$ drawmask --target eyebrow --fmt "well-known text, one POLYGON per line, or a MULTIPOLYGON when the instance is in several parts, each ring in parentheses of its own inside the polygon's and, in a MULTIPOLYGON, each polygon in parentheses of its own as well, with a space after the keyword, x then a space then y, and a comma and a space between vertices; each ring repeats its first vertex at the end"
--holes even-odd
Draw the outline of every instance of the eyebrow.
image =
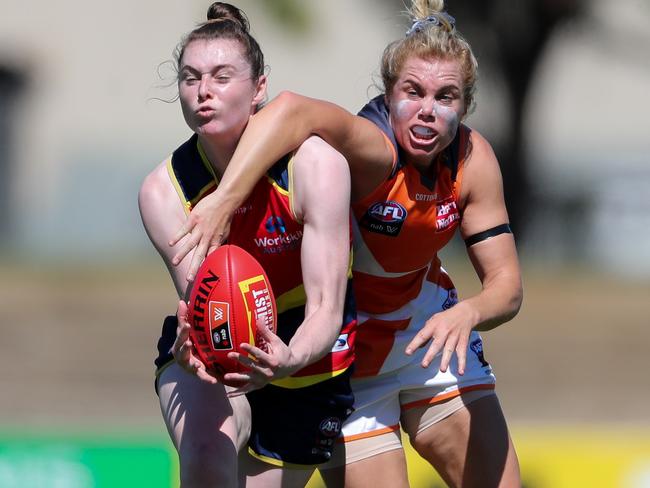
MULTIPOLYGON (((219 70, 230 68, 236 70, 235 66, 231 64, 221 64, 216 66, 210 70, 204 73, 211 73, 221 71, 219 70)), ((181 68, 181 71, 187 70, 194 74, 205 74, 202 72, 198 69, 190 65, 186 64, 181 68)))
MULTIPOLYGON (((436 93, 446 91, 453 91, 462 92, 462 90, 457 84, 448 83, 436 89, 436 93)), ((423 87, 423 83, 416 79, 411 77, 407 77, 409 78, 404 79, 402 83, 405 84, 409 84, 421 88, 423 87)))
POLYGON ((456 91, 460 92, 462 91, 461 88, 454 84, 448 84, 441 87, 437 90, 438 92, 445 91, 456 91))

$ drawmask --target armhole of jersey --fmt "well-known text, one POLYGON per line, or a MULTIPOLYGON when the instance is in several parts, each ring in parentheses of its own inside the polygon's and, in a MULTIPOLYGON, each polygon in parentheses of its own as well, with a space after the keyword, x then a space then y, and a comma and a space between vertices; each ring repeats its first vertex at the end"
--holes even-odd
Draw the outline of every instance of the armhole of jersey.
POLYGON ((467 156, 466 152, 471 132, 466 126, 462 125, 460 126, 461 134, 459 145, 456 178, 453 184, 455 197, 457 204, 459 203, 464 169, 465 162, 467 156))
POLYGON ((182 189, 175 174, 172 164, 172 157, 169 157, 166 163, 167 172, 171 182, 177 193, 182 204, 185 214, 188 215, 190 214, 191 204, 186 198, 182 189))
POLYGON ((294 177, 293 173, 294 165, 294 160, 295 154, 292 154, 287 164, 288 182, 288 191, 289 209, 294 220, 298 223, 302 225, 303 223, 302 219, 298 218, 295 211, 294 200, 295 195, 294 186, 294 177))
POLYGON ((392 153, 392 164, 388 179, 392 178, 396 172, 398 159, 398 154, 395 147, 393 143, 386 133, 382 130, 380 130, 381 133, 389 147, 392 153))

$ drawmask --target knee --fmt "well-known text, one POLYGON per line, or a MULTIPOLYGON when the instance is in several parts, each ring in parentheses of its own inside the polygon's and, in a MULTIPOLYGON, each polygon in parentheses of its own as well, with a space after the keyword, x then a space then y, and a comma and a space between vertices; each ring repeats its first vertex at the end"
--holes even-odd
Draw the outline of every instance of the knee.
POLYGON ((217 446, 209 444, 197 444, 179 451, 179 464, 180 486, 184 488, 223 487, 237 487, 237 457, 234 447, 225 449, 224 446, 217 446))

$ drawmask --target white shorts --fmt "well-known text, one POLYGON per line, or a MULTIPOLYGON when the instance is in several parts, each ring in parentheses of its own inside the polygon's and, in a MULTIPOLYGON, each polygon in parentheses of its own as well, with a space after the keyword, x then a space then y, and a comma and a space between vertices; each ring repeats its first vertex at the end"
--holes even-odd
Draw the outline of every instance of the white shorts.
MULTIPOLYGON (((342 440, 345 444, 345 458, 347 463, 400 447, 400 419, 404 411, 414 408, 429 406, 431 411, 428 415, 423 415, 416 430, 420 431, 451 414, 468 403, 484 396, 494 394, 496 380, 491 367, 483 358, 482 342, 478 332, 472 332, 468 349, 465 372, 462 376, 457 373, 457 357, 453 356, 448 369, 444 373, 439 370, 442 355, 438 354, 427 369, 420 364, 427 347, 421 349, 414 355, 411 363, 397 370, 376 376, 353 379, 352 384, 355 400, 355 410, 344 424, 342 430, 342 440), (364 446, 361 453, 352 445, 364 446), (375 445, 370 438, 377 437, 375 445)), ((342 461, 333 459, 326 467, 334 467, 342 461)))

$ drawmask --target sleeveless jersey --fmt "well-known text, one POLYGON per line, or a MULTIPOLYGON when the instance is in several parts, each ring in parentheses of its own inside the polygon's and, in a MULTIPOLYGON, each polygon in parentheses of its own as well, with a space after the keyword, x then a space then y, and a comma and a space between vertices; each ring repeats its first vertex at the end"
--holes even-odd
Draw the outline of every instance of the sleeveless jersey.
POLYGON ((393 146, 396 158, 393 170, 389 177, 368 195, 352 205, 354 217, 354 282, 359 322, 357 344, 356 376, 367 376, 387 372, 402 366, 413 360, 404 354, 405 347, 432 314, 453 306, 458 300, 453 283, 441 266, 437 253, 450 241, 460 222, 458 199, 470 129, 461 125, 454 140, 435 160, 434 181, 422 176, 418 170, 403 161, 389 121, 389 112, 381 95, 366 105, 358 114, 379 126, 393 146))
MULTIPOLYGON (((294 215, 291 196, 292 155, 287 155, 275 164, 257 184, 243 205, 237 209, 232 221, 228 242, 244 249, 258 260, 267 274, 277 302, 278 320, 278 336, 287 344, 304 319, 306 298, 302 277, 300 254, 303 232, 303 226, 294 215)), ((169 174, 187 213, 205 196, 216 189, 218 182, 196 134, 175 151, 167 163, 169 174)), ((356 320, 354 297, 349 279, 340 334, 332 350, 322 359, 300 370, 289 377, 274 381, 275 385, 288 388, 299 388, 320 382, 341 374, 353 363, 356 320)))

